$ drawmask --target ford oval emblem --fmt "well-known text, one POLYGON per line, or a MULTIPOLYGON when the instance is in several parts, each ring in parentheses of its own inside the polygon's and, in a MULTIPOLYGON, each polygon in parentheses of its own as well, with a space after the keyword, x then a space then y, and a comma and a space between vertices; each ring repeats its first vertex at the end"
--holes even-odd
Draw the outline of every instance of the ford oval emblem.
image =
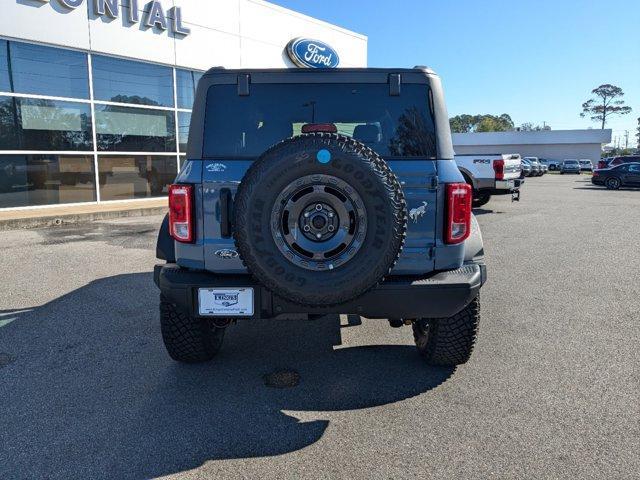
POLYGON ((223 259, 234 259, 238 257, 239 255, 237 251, 232 249, 222 249, 217 251, 216 250, 215 255, 223 259))
POLYGON ((336 51, 330 46, 322 41, 304 38, 295 38, 288 43, 287 48, 287 53, 292 62, 299 67, 308 68, 336 68, 339 64, 339 57, 336 51))

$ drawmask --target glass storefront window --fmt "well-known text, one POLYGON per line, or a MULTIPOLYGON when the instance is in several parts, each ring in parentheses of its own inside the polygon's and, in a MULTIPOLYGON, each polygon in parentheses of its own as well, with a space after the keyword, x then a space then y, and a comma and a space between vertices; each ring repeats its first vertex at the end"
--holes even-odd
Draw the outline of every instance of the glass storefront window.
POLYGON ((193 105, 195 95, 195 91, 198 83, 203 74, 199 72, 186 70, 176 69, 176 80, 177 102, 178 108, 191 109, 193 105))
POLYGON ((173 76, 172 69, 168 67, 96 55, 92 55, 94 98, 97 100, 145 105, 173 107, 173 76))
POLYGON ((203 73, 175 69, 177 95, 174 99, 174 70, 170 67, 92 54, 93 84, 95 103, 89 101, 89 55, 84 52, 0 39, 0 163, 0 208, 73 203, 96 201, 98 187, 102 201, 166 196, 178 172, 179 158, 184 162, 192 113, 175 109, 192 109, 197 84, 203 73), (41 95, 47 97, 66 97, 58 101, 32 97, 41 95), (95 151, 98 155, 97 168, 95 162, 95 151))
POLYGON ((189 130, 191 118, 191 113, 182 112, 178 112, 178 132, 179 148, 180 152, 186 152, 187 148, 189 134, 189 130))
POLYGON ((92 150, 93 146, 92 141, 91 110, 89 104, 28 98, 0 96, 0 150, 58 150, 62 151, 79 150, 92 150))
POLYGON ((175 120, 173 111, 154 110, 106 105, 96 105, 95 109, 98 150, 105 151, 148 152, 176 152, 175 120))
POLYGON ((9 67, 8 71, 10 83, 12 90, 4 90, 16 93, 31 94, 88 99, 89 95, 88 62, 86 53, 25 43, 9 41, 9 49, 4 52, 9 67))
POLYGON ((133 156, 123 155, 115 156, 101 155, 98 160, 99 170, 100 196, 102 200, 120 200, 164 196, 168 195, 168 185, 173 182, 177 174, 177 156, 167 156, 137 155, 133 156))
POLYGON ((0 91, 7 92, 11 92, 11 86, 9 77, 8 60, 8 42, 5 40, 0 40, 0 91))
POLYGON ((95 201, 95 183, 93 155, 0 155, 0 208, 95 201))

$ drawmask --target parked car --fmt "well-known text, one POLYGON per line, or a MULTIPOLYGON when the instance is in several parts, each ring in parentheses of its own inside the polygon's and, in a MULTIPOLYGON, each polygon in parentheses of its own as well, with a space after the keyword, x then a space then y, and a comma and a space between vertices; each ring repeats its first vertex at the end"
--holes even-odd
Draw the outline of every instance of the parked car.
POLYGON ((607 165, 608 167, 612 167, 618 165, 626 163, 633 163, 640 162, 640 155, 630 155, 626 156, 621 156, 613 157, 609 163, 607 165))
POLYGON ((418 352, 427 364, 449 366, 467 362, 473 349, 480 319, 480 290, 487 277, 480 228, 471 212, 472 192, 456 165, 440 78, 429 69, 291 69, 229 70, 215 67, 202 76, 197 87, 185 163, 168 193, 169 213, 161 225, 155 255, 163 261, 154 267, 154 281, 160 291, 160 330, 167 351, 174 360, 191 363, 211 360, 221 349, 226 329, 237 322, 287 316, 302 319, 310 315, 351 314, 387 319, 393 328, 411 323, 418 352), (403 129, 408 113, 433 121, 419 122, 403 129), (311 109, 302 106, 301 99, 310 100, 311 109))
POLYGON ((522 158, 521 163, 522 173, 521 177, 528 177, 533 175, 533 168, 531 164, 526 160, 522 158))
POLYGON ((520 200, 520 187, 523 182, 521 178, 521 159, 519 154, 468 154, 466 155, 455 155, 454 159, 467 184, 473 188, 473 207, 479 207, 489 202, 492 195, 512 195, 512 200, 520 200))
POLYGON ((543 164, 541 163, 542 172, 543 176, 544 174, 548 173, 548 166, 545 164, 543 164))
POLYGON ((610 189, 615 190, 623 186, 627 186, 640 187, 640 163, 626 163, 604 169, 596 169, 593 173, 592 180, 591 180, 594 185, 603 185, 610 189))
POLYGON ((548 167, 549 172, 550 171, 555 171, 560 170, 560 166, 562 162, 558 160, 545 159, 545 162, 548 167))
POLYGON ((561 166, 560 172, 561 174, 568 173, 574 173, 581 174, 581 169, 579 161, 576 159, 567 159, 569 160, 564 160, 561 166))
POLYGON ((528 161, 531 164, 532 168, 532 176, 540 176, 544 174, 545 173, 541 163, 539 162, 537 157, 525 157, 524 159, 528 161))
POLYGON ((580 159, 579 162, 581 171, 593 171, 593 165, 590 159, 580 159))

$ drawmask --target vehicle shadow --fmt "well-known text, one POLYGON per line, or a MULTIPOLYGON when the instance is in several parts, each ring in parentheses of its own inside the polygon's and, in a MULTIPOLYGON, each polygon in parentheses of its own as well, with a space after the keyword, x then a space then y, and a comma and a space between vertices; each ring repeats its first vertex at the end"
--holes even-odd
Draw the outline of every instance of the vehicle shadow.
MULTIPOLYGON (((615 191, 615 190, 611 190, 607 188, 604 186, 599 186, 595 185, 593 186, 589 186, 573 187, 573 189, 584 190, 601 191, 608 192, 615 191)), ((630 187, 620 187, 620 188, 616 190, 622 191, 639 191, 640 189, 640 188, 630 187)))
POLYGON ((491 209, 478 208, 474 208, 472 211, 474 215, 479 216, 479 215, 492 214, 498 214, 505 213, 500 211, 495 211, 491 209))
MULTIPOLYGON (((3 409, 0 437, 4 452, 0 456, 0 478, 148 478, 184 471, 212 460, 279 455, 309 446, 320 439, 328 425, 327 414, 302 414, 304 421, 285 411, 337 411, 366 408, 403 400, 437 387, 454 373, 452 368, 430 368, 423 363, 412 345, 387 345, 340 347, 340 320, 336 315, 313 320, 244 321, 230 327, 222 352, 210 364, 182 365, 170 360, 161 344, 157 314, 158 295, 149 272, 103 278, 37 308, 11 313, 12 322, 0 328, 0 352, 13 360, 0 368, 0 397, 3 409), (298 387, 277 389, 265 387, 263 376, 279 369, 295 370, 301 376, 298 387)), ((359 326, 350 318, 350 328, 367 328, 359 326)))

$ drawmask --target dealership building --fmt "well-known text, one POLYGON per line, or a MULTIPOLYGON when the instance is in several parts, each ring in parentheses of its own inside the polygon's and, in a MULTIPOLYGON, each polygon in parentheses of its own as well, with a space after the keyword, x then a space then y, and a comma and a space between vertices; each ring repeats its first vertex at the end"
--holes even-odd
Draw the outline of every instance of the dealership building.
POLYGON ((590 159, 595 166, 601 157, 602 145, 611 142, 611 129, 579 129, 575 130, 510 131, 506 132, 458 133, 452 135, 455 153, 459 155, 480 154, 501 154, 518 153, 523 157, 530 156, 552 160, 577 159, 590 159))
POLYGON ((328 66, 359 67, 367 66, 367 37, 261 0, 2 0, 0 7, 0 209, 76 203, 110 202, 164 196, 184 157, 195 87, 202 73, 212 66, 235 68, 292 67, 300 64, 290 50, 302 45, 328 66), (316 45, 330 46, 331 55, 321 55, 316 45))

